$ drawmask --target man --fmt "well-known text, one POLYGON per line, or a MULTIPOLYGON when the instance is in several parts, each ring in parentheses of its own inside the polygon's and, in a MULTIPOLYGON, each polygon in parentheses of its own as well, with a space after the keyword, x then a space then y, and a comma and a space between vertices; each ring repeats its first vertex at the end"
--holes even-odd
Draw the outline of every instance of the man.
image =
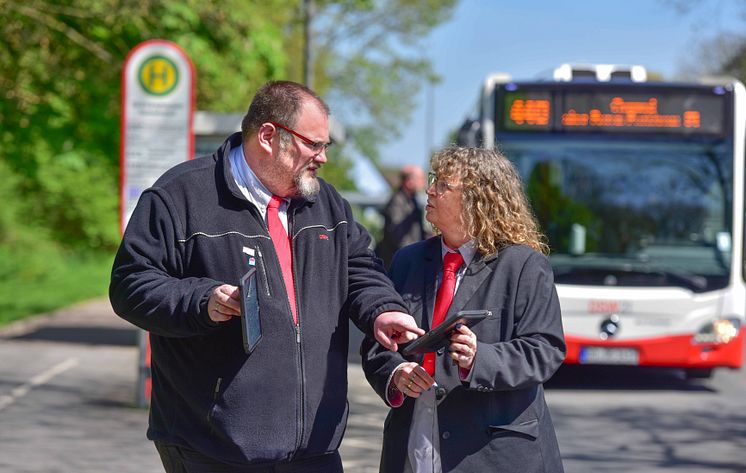
POLYGON ((143 194, 131 218, 114 263, 109 295, 116 314, 150 332, 153 388, 148 436, 155 444, 167 472, 342 472, 338 449, 346 423, 348 319, 390 349, 421 334, 385 275, 379 261, 368 248, 370 235, 354 221, 350 207, 329 184, 315 177, 329 147, 328 106, 310 90, 298 83, 270 82, 258 91, 242 123, 242 132, 231 135, 215 154, 174 166, 143 194), (243 351, 238 282, 250 267, 256 268, 261 339, 249 356, 243 351))
POLYGON ((383 211, 384 219, 383 237, 376 249, 378 256, 383 260, 386 267, 388 267, 395 252, 402 247, 423 240, 429 236, 425 231, 423 219, 423 212, 421 206, 417 200, 417 194, 425 188, 425 173, 419 166, 409 165, 402 168, 400 175, 400 186, 391 197, 383 211))

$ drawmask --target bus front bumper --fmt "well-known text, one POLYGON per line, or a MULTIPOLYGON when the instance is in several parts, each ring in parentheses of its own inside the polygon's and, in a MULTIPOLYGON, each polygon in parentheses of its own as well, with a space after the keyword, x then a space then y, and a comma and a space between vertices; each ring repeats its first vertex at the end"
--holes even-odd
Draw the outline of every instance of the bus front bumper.
POLYGON ((714 368, 719 367, 740 368, 743 362, 744 348, 744 327, 741 327, 737 336, 727 343, 694 343, 694 334, 629 340, 602 341, 597 339, 577 337, 565 335, 567 346, 566 364, 589 364, 668 367, 683 368, 714 368))

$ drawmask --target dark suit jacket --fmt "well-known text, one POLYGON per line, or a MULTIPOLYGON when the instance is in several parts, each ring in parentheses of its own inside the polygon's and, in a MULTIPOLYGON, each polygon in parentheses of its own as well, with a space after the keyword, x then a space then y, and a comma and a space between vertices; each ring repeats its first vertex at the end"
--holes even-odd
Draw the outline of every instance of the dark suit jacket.
MULTIPOLYGON (((454 297, 448 315, 466 309, 488 309, 494 315, 473 327, 478 340, 476 358, 468 381, 460 381, 458 370, 447 353, 437 353, 435 379, 446 395, 437 407, 443 472, 562 472, 563 468, 554 429, 544 397, 542 383, 550 378, 563 361, 566 349, 562 329, 559 303, 553 281, 553 274, 547 258, 526 246, 514 245, 500 250, 497 255, 487 259, 477 254, 467 269, 454 297)), ((436 276, 442 272, 441 244, 439 236, 405 247, 397 253, 392 264, 391 277, 418 324, 428 331, 434 306, 436 276)), ((414 399, 407 398, 402 406, 391 410, 385 422, 381 472, 396 473, 404 469, 414 399)), ((366 339, 361 348, 364 371, 369 382, 379 395, 386 401, 386 384, 394 369, 405 360, 399 353, 385 350, 371 339, 366 339)))

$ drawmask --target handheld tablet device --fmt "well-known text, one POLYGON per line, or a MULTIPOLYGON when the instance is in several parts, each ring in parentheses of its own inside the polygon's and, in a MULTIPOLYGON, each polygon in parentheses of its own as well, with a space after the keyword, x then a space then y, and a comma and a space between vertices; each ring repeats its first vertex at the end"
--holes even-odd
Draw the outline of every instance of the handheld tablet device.
POLYGON ((256 281, 256 268, 252 266, 241 279, 239 288, 240 296, 241 320, 244 351, 249 355, 255 349, 262 337, 259 305, 258 300, 256 281))
POLYGON ((436 327, 407 345, 402 351, 402 356, 407 356, 415 354, 420 354, 428 352, 434 352, 450 343, 450 335, 454 329, 454 326, 459 323, 472 327, 487 317, 491 317, 492 313, 488 310, 464 310, 452 315, 436 327))

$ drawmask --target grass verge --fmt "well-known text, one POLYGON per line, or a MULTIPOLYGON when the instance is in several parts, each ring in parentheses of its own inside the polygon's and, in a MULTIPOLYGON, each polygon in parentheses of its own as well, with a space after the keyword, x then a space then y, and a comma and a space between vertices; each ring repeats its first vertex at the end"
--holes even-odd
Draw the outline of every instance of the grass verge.
POLYGON ((0 248, 0 326, 31 316, 56 310, 84 300, 105 296, 108 286, 113 254, 103 253, 90 253, 80 254, 64 252, 52 247, 42 247, 32 251, 4 248, 0 248))

